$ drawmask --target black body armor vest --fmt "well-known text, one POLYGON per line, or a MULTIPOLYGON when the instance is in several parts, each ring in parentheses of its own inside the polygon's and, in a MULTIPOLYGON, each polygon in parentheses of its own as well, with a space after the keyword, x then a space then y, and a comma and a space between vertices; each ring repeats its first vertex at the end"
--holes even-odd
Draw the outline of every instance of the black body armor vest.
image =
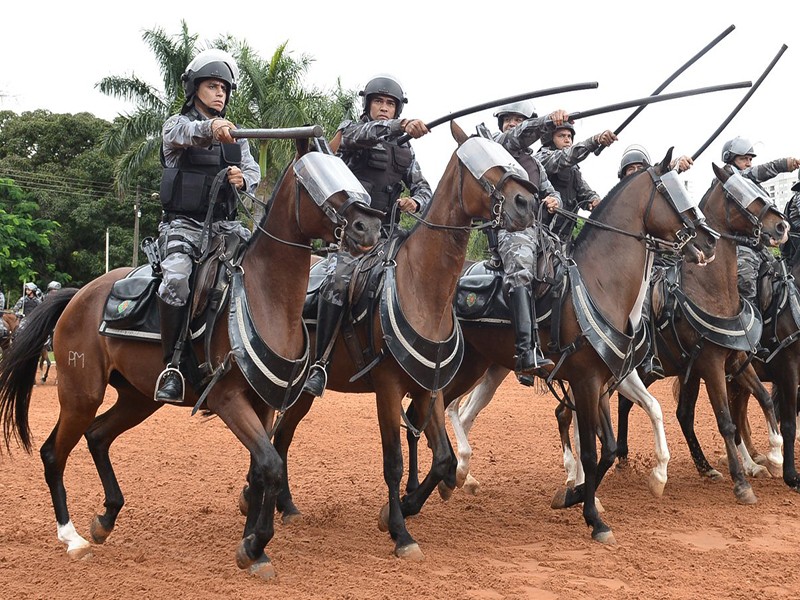
MULTIPOLYGON (((241 149, 238 144, 221 144, 216 142, 209 148, 189 147, 182 153, 178 167, 164 167, 160 189, 160 198, 167 217, 176 216, 187 216, 200 221, 206 219, 210 198, 210 193, 213 182, 218 173, 229 166, 241 166, 241 149)), ((232 220, 236 218, 237 195, 232 186, 228 183, 226 178, 220 187, 216 200, 212 220, 232 220)))
POLYGON ((411 148, 407 145, 399 146, 385 141, 372 148, 365 149, 355 153, 352 159, 345 162, 370 195, 372 208, 386 212, 385 223, 391 218, 390 208, 394 208, 396 200, 400 197, 404 187, 402 179, 410 167, 413 159, 411 148))

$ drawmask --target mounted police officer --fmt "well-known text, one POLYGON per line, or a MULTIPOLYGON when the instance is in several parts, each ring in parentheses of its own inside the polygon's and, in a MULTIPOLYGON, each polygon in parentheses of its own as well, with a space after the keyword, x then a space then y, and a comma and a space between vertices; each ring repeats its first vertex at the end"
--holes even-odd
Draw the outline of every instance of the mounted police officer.
POLYGON ((787 203, 784 211, 791 227, 791 230, 789 239, 782 249, 782 254, 787 260, 792 261, 800 245, 800 241, 797 240, 800 235, 800 172, 798 176, 798 181, 790 189, 795 192, 787 203))
POLYGON ((12 311, 22 318, 28 316, 42 301, 36 293, 39 289, 34 282, 29 282, 24 285, 24 293, 13 306, 12 311))
MULTIPOLYGON (((428 133, 428 129, 424 122, 418 119, 401 118, 403 107, 408 101, 400 83, 391 75, 382 74, 371 78, 359 95, 363 97, 363 113, 358 121, 345 120, 337 129, 341 134, 341 142, 337 152, 371 196, 371 207, 384 212, 384 235, 389 234, 389 225, 399 221, 399 212, 425 213, 432 197, 432 190, 422 173, 412 148, 407 142, 398 145, 397 139, 404 134, 416 139, 428 133), (404 188, 409 190, 409 196, 401 197, 404 188)), ((315 396, 321 396, 327 384, 327 365, 346 309, 348 287, 357 259, 344 250, 331 256, 325 280, 320 290, 316 331, 316 360, 311 369, 303 390, 315 396)))
MULTIPOLYGON (((580 208, 587 210, 593 209, 600 200, 600 196, 586 183, 580 170, 579 163, 600 147, 609 146, 618 138, 610 129, 597 134, 581 142, 574 143, 575 129, 572 123, 565 121, 552 131, 547 131, 542 134, 541 141, 542 145, 536 155, 537 159, 542 163, 555 189, 559 191, 564 209, 574 213, 580 208)), ((575 219, 557 215, 551 221, 550 227, 556 233, 563 243, 570 241, 576 224, 575 219)))
POLYGON ((190 62, 182 76, 185 98, 180 114, 172 116, 165 122, 162 132, 162 158, 163 172, 160 195, 164 211, 159 230, 159 246, 161 257, 162 280, 158 289, 162 344, 166 367, 159 377, 154 400, 172 403, 182 403, 184 393, 183 378, 179 370, 176 348, 180 343, 189 317, 190 279, 194 263, 211 236, 233 233, 245 240, 249 239, 250 233, 237 218, 237 190, 254 191, 260 180, 260 169, 251 155, 247 140, 235 140, 229 133, 237 127, 224 117, 231 95, 236 88, 239 71, 234 59, 229 53, 215 48, 202 52, 190 62), (221 184, 216 198, 210 198, 215 183, 221 184), (210 232, 207 226, 210 211, 210 232))
MULTIPOLYGON (((741 137, 736 137, 727 141, 723 145, 721 158, 724 163, 731 165, 740 171, 742 176, 748 178, 757 185, 774 177, 783 172, 790 172, 800 167, 800 160, 792 157, 783 158, 757 165, 751 164, 756 155, 752 142, 748 139, 741 137)), ((749 246, 737 245, 738 286, 740 294, 756 306, 757 278, 762 264, 770 258, 749 246)), ((764 199, 769 201, 769 194, 764 190, 764 199)))
POLYGON ((61 289, 62 287, 61 283, 57 281, 51 281, 48 285, 45 292, 44 296, 45 298, 50 295, 51 292, 57 291, 61 289))
MULTIPOLYGON (((526 385, 533 384, 532 374, 545 375, 548 367, 552 367, 554 363, 542 354, 539 343, 536 319, 535 303, 532 299, 532 288, 536 273, 539 231, 533 226, 518 232, 510 232, 503 230, 497 231, 497 249, 504 271, 504 289, 508 298, 515 335, 516 357, 515 372, 520 382, 526 385)), ((550 132, 567 121, 568 114, 561 109, 539 119, 531 99, 501 106, 493 115, 497 117, 499 132, 493 136, 520 164, 527 172, 529 180, 537 187, 541 200, 548 212, 553 213, 561 204, 561 197, 550 182, 544 168, 534 155, 530 147, 545 131, 550 132)), ((494 244, 490 238, 490 248, 494 244)))

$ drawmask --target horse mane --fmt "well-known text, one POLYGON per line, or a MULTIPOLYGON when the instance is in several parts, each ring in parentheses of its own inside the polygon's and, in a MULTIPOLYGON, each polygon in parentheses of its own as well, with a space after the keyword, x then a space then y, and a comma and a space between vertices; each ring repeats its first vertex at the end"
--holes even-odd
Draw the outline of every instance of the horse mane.
MULTIPOLYGON (((615 201, 616 197, 638 176, 645 174, 645 171, 640 171, 619 181, 606 195, 593 211, 591 216, 593 220, 599 219, 611 203, 615 201)), ((573 243, 573 250, 576 250, 580 245, 584 244, 591 234, 592 228, 588 228, 583 227, 573 243)))

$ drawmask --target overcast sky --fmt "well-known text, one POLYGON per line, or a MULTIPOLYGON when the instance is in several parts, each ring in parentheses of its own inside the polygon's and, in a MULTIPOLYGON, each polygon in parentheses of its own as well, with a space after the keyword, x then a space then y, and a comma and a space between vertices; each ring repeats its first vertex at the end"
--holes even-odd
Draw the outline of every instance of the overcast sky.
MULTIPOLYGON (((340 78, 345 88, 360 89, 373 74, 389 72, 401 80, 409 100, 403 115, 430 121, 446 114, 496 98, 578 82, 597 81, 600 88, 535 100, 539 115, 561 108, 574 112, 645 96, 731 24, 737 28, 664 92, 747 80, 756 81, 785 43, 789 47, 760 88, 686 175, 698 199, 712 178, 711 161, 719 163, 722 143, 738 134, 758 143, 756 162, 800 154, 800 122, 797 116, 800 76, 800 4, 794 0, 708 2, 677 0, 661 3, 605 0, 564 2, 508 1, 502 3, 431 1, 376 2, 307 0, 298 2, 172 2, 141 0, 131 3, 39 2, 32 4, 11 0, 3 6, 2 63, 0 70, 0 108, 20 112, 42 108, 58 113, 87 111, 108 120, 135 107, 100 94, 94 87, 104 76, 134 74, 160 88, 161 81, 154 58, 142 39, 142 31, 160 26, 169 34, 178 34, 182 18, 202 42, 226 33, 246 42, 267 59, 283 41, 295 56, 306 55, 314 60, 307 83, 327 90, 340 78)), ((742 99, 747 89, 665 102, 648 107, 620 135, 620 140, 598 157, 591 156, 581 164, 586 180, 602 196, 613 186, 622 151, 632 142, 646 146, 655 162, 673 145, 681 155, 696 152, 742 99)), ((435 186, 456 146, 444 124, 413 144, 425 175, 435 186)), ((615 129, 631 110, 578 120, 576 138, 583 139, 605 129, 615 129)), ((481 121, 495 131, 497 122, 489 110, 456 120, 470 134, 481 121)))

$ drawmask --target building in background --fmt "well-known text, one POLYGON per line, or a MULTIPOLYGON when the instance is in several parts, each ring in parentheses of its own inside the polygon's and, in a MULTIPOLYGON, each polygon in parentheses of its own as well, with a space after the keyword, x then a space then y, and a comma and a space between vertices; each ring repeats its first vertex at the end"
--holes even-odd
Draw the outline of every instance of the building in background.
POLYGON ((768 192, 778 208, 783 212, 787 202, 789 201, 794 193, 791 188, 797 181, 797 174, 793 172, 791 173, 780 173, 775 177, 765 182, 760 185, 768 192))

